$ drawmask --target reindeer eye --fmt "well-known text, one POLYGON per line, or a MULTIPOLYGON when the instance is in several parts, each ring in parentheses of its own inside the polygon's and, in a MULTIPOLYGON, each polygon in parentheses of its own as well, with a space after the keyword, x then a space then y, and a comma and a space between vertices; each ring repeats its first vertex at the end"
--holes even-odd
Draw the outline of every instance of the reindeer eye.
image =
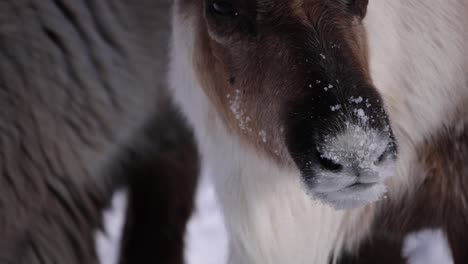
POLYGON ((220 0, 218 1, 213 1, 210 6, 210 11, 215 14, 225 16, 236 16, 239 14, 231 3, 227 1, 220 0))
POLYGON ((353 13, 353 14, 358 15, 362 18, 366 15, 367 7, 369 0, 342 0, 347 9, 353 13))

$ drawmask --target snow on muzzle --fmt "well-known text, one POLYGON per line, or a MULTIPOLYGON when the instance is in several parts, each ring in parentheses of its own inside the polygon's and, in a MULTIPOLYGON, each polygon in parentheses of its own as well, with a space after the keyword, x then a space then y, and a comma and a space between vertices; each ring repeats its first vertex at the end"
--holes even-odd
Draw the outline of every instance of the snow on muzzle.
MULTIPOLYGON (((291 124, 287 137, 289 151, 301 172, 303 180, 308 192, 315 197, 337 209, 342 209, 359 207, 375 201, 382 197, 386 190, 384 182, 388 177, 394 174, 397 150, 387 116, 381 105, 376 104, 372 105, 367 99, 350 97, 345 104, 331 104, 328 111, 316 107, 309 118, 296 119, 291 124)), ((309 113, 301 115, 308 116, 309 113)))

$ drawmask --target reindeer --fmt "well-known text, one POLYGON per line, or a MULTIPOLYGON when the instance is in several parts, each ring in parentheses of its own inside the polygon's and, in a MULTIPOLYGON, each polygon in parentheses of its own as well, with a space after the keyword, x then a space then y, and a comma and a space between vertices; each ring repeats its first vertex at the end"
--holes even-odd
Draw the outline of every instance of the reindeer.
MULTIPOLYGON (((463 45, 468 39, 468 35, 463 28, 467 23, 468 4, 461 1, 444 2, 435 0, 394 1, 374 0, 368 5, 368 0, 177 0, 173 14, 173 33, 171 45, 170 80, 172 92, 193 126, 204 164, 212 167, 214 183, 224 212, 229 238, 229 263, 233 264, 358 262, 372 257, 372 250, 400 244, 404 234, 422 227, 440 225, 447 231, 456 263, 465 263, 468 258, 461 245, 467 238, 459 230, 467 230, 467 168, 464 161, 468 152, 466 106, 468 91, 468 62, 463 45)), ((392 251, 398 261, 403 261, 400 251, 392 251)), ((376 263, 376 258, 367 259, 369 263, 376 263)))
MULTIPOLYGON (((405 233, 425 227, 441 227, 447 234, 456 263, 466 263, 466 182, 468 75, 465 49, 468 5, 462 1, 412 0, 372 0, 367 9, 367 0, 176 0, 174 4, 170 70, 171 91, 194 127, 203 162, 213 167, 215 184, 222 203, 230 238, 230 263, 281 263, 372 262, 373 255, 383 248, 390 249, 397 261, 403 261, 398 247, 405 233)), ((100 224, 100 212, 119 180, 130 186, 130 197, 121 263, 161 262, 182 263, 183 227, 190 214, 198 171, 197 154, 190 132, 166 91, 164 78, 169 1, 137 0, 131 1, 9 0, 0 2, 0 180, 0 263, 97 263, 93 236, 100 224)))
POLYGON ((137 0, 133 1, 89 0, 0 0, 0 263, 31 264, 39 263, 88 264, 98 263, 95 247, 95 235, 101 227, 100 214, 113 190, 124 183, 129 189, 129 204, 127 222, 122 244, 121 263, 183 263, 183 240, 185 224, 190 215, 198 171, 197 153, 190 130, 171 101, 166 88, 166 57, 170 28, 169 12, 171 4, 169 0, 137 0))

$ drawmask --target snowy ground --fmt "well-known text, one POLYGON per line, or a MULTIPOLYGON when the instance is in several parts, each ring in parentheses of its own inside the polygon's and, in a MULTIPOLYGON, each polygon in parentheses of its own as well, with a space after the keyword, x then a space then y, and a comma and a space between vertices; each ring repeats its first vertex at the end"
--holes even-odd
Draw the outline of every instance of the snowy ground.
MULTIPOLYGON (((197 208, 195 213, 188 226, 186 257, 188 264, 225 264, 227 253, 227 240, 222 218, 211 183, 205 174, 200 185, 199 192, 197 196, 197 208)), ((444 233, 439 230, 423 230, 423 231, 411 234, 406 238, 402 252, 408 259, 410 264, 453 264, 453 262, 444 233)), ((120 232, 123 222, 124 210, 126 202, 125 197, 125 192, 119 192, 114 196, 113 203, 113 208, 107 211, 104 216, 107 234, 99 233, 96 236, 96 242, 99 255, 102 264, 116 264, 116 258, 119 247, 120 232)))
POLYGON ((188 226, 186 257, 188 264, 222 264, 226 263, 227 253, 227 243, 226 232, 223 225, 223 219, 216 200, 216 196, 212 185, 207 177, 203 177, 202 181, 200 185, 200 190, 197 197, 197 208, 193 217, 188 226))
MULTIPOLYGON (((227 239, 225 230, 223 224, 223 220, 212 185, 208 178, 205 175, 201 180, 196 200, 196 209, 188 225, 188 230, 186 238, 187 243, 185 255, 187 260, 187 264, 222 264, 226 263, 227 249, 227 239)), ((114 195, 111 208, 104 213, 104 217, 106 233, 98 232, 96 235, 96 246, 101 264, 116 264, 118 255, 121 232, 124 222, 124 212, 126 205, 126 191, 119 191, 114 195)))
POLYGON ((116 264, 118 261, 118 254, 120 247, 119 241, 121 240, 121 231, 123 227, 124 223, 124 218, 127 201, 127 195, 125 191, 119 191, 114 194, 112 202, 112 207, 104 213, 105 233, 99 231, 96 235, 96 245, 98 256, 100 260, 101 264, 116 264))
POLYGON ((444 233, 440 230, 424 230, 419 232, 408 235, 404 243, 403 250, 403 254, 408 260, 409 264, 454 264, 452 258, 448 243, 444 233))

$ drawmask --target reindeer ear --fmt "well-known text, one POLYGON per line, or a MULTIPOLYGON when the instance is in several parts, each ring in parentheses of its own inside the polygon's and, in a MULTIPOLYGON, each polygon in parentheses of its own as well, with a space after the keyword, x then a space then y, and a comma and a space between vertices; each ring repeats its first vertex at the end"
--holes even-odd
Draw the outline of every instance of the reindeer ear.
POLYGON ((368 1, 370 0, 344 0, 346 4, 349 11, 356 15, 360 17, 361 19, 365 17, 367 11, 368 1))

